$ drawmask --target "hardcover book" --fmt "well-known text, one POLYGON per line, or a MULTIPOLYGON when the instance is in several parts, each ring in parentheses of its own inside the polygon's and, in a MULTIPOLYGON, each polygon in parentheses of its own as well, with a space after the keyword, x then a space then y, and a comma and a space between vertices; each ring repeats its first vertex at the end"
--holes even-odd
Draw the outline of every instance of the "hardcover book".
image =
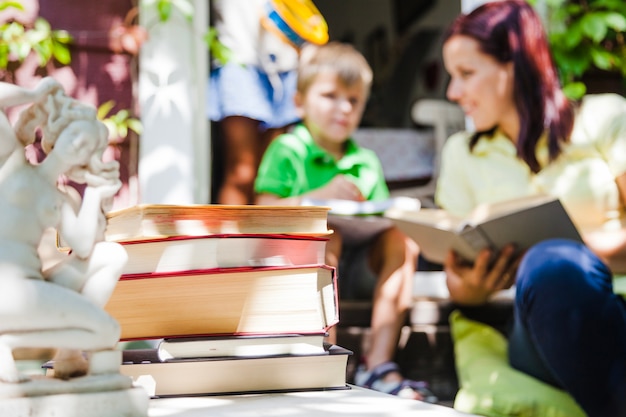
POLYGON ((173 205, 143 204, 107 213, 106 239, 112 241, 138 240, 176 236, 202 236, 214 234, 292 234, 321 236, 328 235, 327 218, 328 208, 322 207, 242 205, 221 205, 217 204, 201 205, 173 205))
POLYGON ((338 322, 338 299, 335 269, 324 265, 304 265, 285 267, 262 267, 215 269, 199 271, 122 276, 104 309, 121 324, 121 339, 155 339, 187 336, 301 333, 323 333, 338 322))
POLYGON ((515 244, 518 250, 524 250, 536 243, 549 238, 562 238, 582 241, 580 234, 560 201, 550 196, 538 195, 478 206, 468 218, 459 218, 439 209, 425 209, 413 211, 390 209, 385 213, 385 217, 389 218, 403 231, 417 242, 424 257, 432 262, 443 263, 448 251, 452 249, 471 263, 482 249, 489 248, 496 251, 511 243, 515 244))
POLYGON ((154 349, 124 351, 124 357, 120 372, 132 378, 136 385, 143 386, 152 397, 228 394, 258 393, 312 390, 348 389, 346 381, 347 361, 352 352, 336 345, 326 345, 325 351, 319 354, 264 356, 241 358, 221 358, 160 361, 154 349))
POLYGON ((193 338, 170 338, 161 340, 156 348, 159 360, 164 361, 174 359, 184 359, 218 357, 247 357, 270 356, 293 354, 319 354, 324 353, 324 341, 325 333, 317 334, 295 334, 252 336, 212 336, 193 338))
POLYGON ((321 237, 290 235, 211 235, 209 236, 183 236, 146 240, 122 242, 128 255, 128 261, 122 272, 124 275, 135 274, 158 273, 221 268, 284 266, 324 264, 327 238, 321 237))

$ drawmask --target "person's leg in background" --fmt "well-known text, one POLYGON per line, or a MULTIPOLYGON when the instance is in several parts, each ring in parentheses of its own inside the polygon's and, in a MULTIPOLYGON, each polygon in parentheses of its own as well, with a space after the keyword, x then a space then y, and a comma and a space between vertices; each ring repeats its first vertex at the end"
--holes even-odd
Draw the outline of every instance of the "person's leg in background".
POLYGON ((519 268, 516 286, 515 325, 509 341, 509 360, 513 367, 569 392, 590 417, 609 416, 626 416, 626 305, 621 297, 613 293, 611 273, 607 266, 584 245, 572 241, 560 240, 549 240, 536 245, 527 252, 519 268))
MULTIPOLYGON (((373 368, 394 358, 402 326, 406 323, 406 317, 412 301, 412 287, 417 261, 418 249, 415 243, 407 238, 395 228, 391 228, 380 235, 371 250, 370 264, 373 271, 377 272, 377 280, 373 295, 372 330, 372 342, 367 361, 368 368, 373 368)), ((399 374, 394 376, 400 378, 399 374)))
POLYGON ((406 322, 407 314, 411 306, 412 298, 413 279, 416 269, 419 250, 415 242, 407 237, 395 227, 385 231, 376 238, 369 247, 367 258, 369 269, 376 274, 372 300, 371 334, 369 348, 365 355, 365 363, 359 369, 354 380, 359 385, 408 398, 436 402, 437 398, 429 390, 425 382, 405 379, 394 359, 398 345, 402 328, 406 322))
POLYGON ((223 119, 220 123, 220 130, 223 149, 223 175, 222 184, 217 197, 217 203, 222 204, 250 204, 253 200, 253 183, 256 176, 262 144, 260 139, 259 128, 259 121, 240 116, 231 116, 223 119))
POLYGON ((212 72, 209 87, 209 116, 211 120, 218 121, 219 135, 215 140, 220 140, 221 156, 221 184, 217 192, 216 202, 220 204, 251 204, 254 200, 254 182, 260 161, 268 145, 275 137, 284 132, 298 120, 293 102, 296 80, 295 71, 279 74, 276 82, 280 87, 280 95, 276 92, 267 75, 255 67, 230 63, 212 72))

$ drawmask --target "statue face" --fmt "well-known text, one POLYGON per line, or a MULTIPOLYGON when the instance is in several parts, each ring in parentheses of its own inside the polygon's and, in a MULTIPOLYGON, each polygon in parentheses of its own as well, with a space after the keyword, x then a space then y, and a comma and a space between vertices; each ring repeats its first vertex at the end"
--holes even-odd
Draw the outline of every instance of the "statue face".
POLYGON ((71 166, 86 166, 92 157, 97 154, 101 156, 107 144, 106 128, 99 122, 94 120, 77 120, 69 124, 62 132, 59 136, 53 148, 53 152, 60 158, 66 162, 71 166))

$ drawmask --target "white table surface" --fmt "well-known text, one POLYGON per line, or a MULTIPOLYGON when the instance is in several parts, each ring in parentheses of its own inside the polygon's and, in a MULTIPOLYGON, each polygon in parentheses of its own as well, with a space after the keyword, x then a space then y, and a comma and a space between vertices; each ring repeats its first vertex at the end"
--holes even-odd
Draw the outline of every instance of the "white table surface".
POLYGON ((289 393, 245 395, 165 398, 150 400, 149 417, 254 417, 258 416, 269 417, 317 417, 346 416, 357 417, 380 416, 398 417, 405 416, 434 417, 454 417, 469 416, 469 414, 459 412, 447 407, 435 405, 413 400, 401 399, 397 397, 358 387, 351 386, 350 390, 324 391, 313 391, 289 393))

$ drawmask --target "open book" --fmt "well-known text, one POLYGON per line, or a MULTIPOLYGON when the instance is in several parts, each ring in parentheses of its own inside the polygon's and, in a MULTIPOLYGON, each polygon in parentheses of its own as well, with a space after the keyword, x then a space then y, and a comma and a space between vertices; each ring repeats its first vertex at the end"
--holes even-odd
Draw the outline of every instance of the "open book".
POLYGON ((425 209, 410 211, 398 209, 390 209, 385 213, 385 217, 392 220, 396 225, 419 244, 423 256, 432 262, 442 263, 451 248, 468 261, 473 261, 481 249, 488 248, 496 251, 513 242, 519 250, 524 250, 536 243, 551 238, 565 238, 583 242, 580 234, 559 200, 544 194, 478 206, 467 218, 455 217, 441 209, 425 209))
POLYGON ((374 236, 393 226, 393 222, 382 216, 386 211, 392 209, 400 209, 409 211, 420 210, 420 201, 414 198, 399 196, 383 200, 369 201, 358 201, 338 199, 303 199, 302 206, 320 206, 328 208, 328 225, 330 229, 340 232, 344 243, 355 244, 366 242, 374 236))
POLYGON ((414 210, 419 209, 420 203, 418 199, 401 196, 399 197, 391 197, 385 200, 365 201, 357 201, 341 199, 315 199, 307 198, 303 199, 301 205, 306 206, 324 206, 330 209, 329 214, 338 215, 358 216, 381 215, 386 211, 392 208, 399 208, 407 210, 414 210))

